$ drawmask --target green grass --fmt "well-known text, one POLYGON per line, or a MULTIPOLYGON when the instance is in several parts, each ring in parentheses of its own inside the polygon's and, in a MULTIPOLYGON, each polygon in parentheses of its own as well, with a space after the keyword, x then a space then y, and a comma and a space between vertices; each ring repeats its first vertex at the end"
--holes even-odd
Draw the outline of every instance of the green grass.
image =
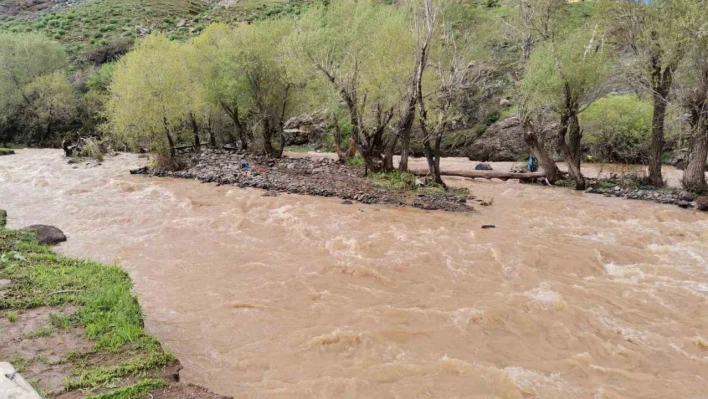
POLYGON ((6 316, 9 322, 13 323, 17 320, 17 316, 18 316, 16 312, 10 311, 11 312, 7 312, 6 316))
POLYGON ((166 388, 167 384, 161 380, 153 379, 145 379, 133 385, 116 390, 115 391, 93 397, 92 399, 140 399, 148 397, 149 393, 160 388, 166 388))
POLYGON ((0 156, 7 155, 11 155, 15 153, 14 150, 7 148, 0 148, 0 156))
MULTIPOLYGON (((163 349, 155 338, 144 331, 142 313, 136 298, 131 294, 132 283, 127 273, 118 267, 105 265, 94 262, 69 259, 53 253, 48 247, 38 244, 32 234, 4 229, 0 229, 0 275, 13 281, 0 295, 0 310, 4 310, 8 318, 16 319, 18 312, 34 307, 72 305, 78 308, 74 315, 66 316, 50 314, 50 324, 31 333, 29 338, 51 335, 55 330, 76 327, 83 329, 85 336, 95 343, 91 354, 98 354, 104 357, 120 354, 121 361, 116 365, 103 365, 93 361, 89 367, 79 354, 65 360, 75 365, 72 376, 68 377, 65 384, 67 390, 116 386, 125 377, 144 375, 148 371, 155 370, 175 362, 174 356, 163 349)), ((133 390, 126 390, 122 395, 138 395, 144 388, 153 385, 139 385, 133 390)), ((140 396, 105 396, 120 398, 136 398, 140 396)))
POLYGON ((96 0, 83 2, 71 8, 54 12, 12 17, 0 17, 0 32, 40 32, 65 45, 70 55, 75 59, 83 61, 90 50, 127 38, 136 38, 148 31, 161 31, 174 40, 184 41, 198 34, 211 22, 235 23, 297 15, 309 3, 299 0, 242 0, 227 8, 222 7, 210 8, 205 2, 198 0, 96 0))
POLYGON ((374 173, 370 175, 374 185, 381 188, 399 190, 412 190, 416 189, 416 176, 407 172, 401 172, 397 170, 389 173, 374 173))

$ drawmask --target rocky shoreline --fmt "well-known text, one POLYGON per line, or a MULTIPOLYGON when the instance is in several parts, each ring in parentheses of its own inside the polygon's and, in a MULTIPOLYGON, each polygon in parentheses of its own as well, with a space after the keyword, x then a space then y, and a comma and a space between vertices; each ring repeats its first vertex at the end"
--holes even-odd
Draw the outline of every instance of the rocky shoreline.
POLYGON ((362 168, 344 164, 332 159, 286 158, 276 159, 243 152, 224 150, 204 150, 198 154, 180 154, 180 161, 188 167, 179 171, 170 171, 147 167, 131 170, 130 174, 137 174, 198 180, 204 183, 215 183, 219 185, 233 185, 243 188, 249 187, 267 190, 264 196, 275 196, 282 193, 341 198, 344 205, 355 201, 366 204, 377 204, 393 206, 409 206, 426 210, 440 210, 452 212, 471 212, 475 210, 466 201, 473 198, 459 192, 453 191, 446 193, 426 189, 419 180, 410 190, 402 190, 378 186, 370 179, 363 176, 362 168))
POLYGON ((619 185, 612 186, 603 181, 604 184, 596 184, 586 189, 586 193, 603 195, 607 197, 615 197, 627 199, 649 201, 657 203, 675 205, 685 209, 691 209, 695 208, 701 211, 708 211, 708 197, 704 196, 699 196, 693 193, 676 189, 666 189, 660 190, 652 189, 632 188, 622 187, 619 185))

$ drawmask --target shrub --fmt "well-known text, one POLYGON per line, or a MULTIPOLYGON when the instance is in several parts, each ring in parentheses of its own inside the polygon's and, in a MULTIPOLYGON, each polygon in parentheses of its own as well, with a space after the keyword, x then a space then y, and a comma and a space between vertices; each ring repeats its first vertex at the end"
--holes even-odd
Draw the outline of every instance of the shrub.
POLYGON ((639 97, 631 95, 616 95, 603 98, 597 101, 580 115, 580 123, 584 130, 584 138, 590 155, 599 161, 606 162, 639 163, 646 159, 652 118, 652 108, 649 102, 639 97))

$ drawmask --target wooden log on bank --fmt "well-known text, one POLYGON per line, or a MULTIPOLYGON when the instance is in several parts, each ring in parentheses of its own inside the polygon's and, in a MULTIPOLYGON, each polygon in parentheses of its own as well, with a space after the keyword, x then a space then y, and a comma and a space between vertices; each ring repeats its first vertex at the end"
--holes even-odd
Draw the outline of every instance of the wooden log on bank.
MULTIPOLYGON (((452 176, 470 178, 498 179, 503 180, 516 179, 545 178, 545 172, 526 172, 528 173, 512 172, 491 171, 477 170, 472 171, 464 170, 444 170, 440 172, 442 176, 452 176)), ((410 170, 414 175, 423 177, 429 175, 429 170, 416 169, 418 170, 410 170)))

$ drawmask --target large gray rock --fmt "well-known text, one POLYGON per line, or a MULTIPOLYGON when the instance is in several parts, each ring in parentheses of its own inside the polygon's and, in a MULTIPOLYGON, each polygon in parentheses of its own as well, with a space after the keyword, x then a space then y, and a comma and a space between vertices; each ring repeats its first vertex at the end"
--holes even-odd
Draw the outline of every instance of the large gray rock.
POLYGON ((67 238, 63 232, 59 229, 57 227, 45 225, 32 225, 21 229, 35 234, 39 243, 49 245, 55 245, 59 243, 67 240, 67 238))
POLYGON ((0 398, 15 399, 43 399, 35 390, 19 373, 10 363, 4 362, 0 362, 0 398))
POLYGON ((316 114, 304 115, 290 118, 284 125, 284 134, 286 142, 286 145, 299 145, 312 144, 317 142, 327 133, 327 124, 320 115, 316 114))
POLYGON ((470 160, 486 162, 520 161, 528 157, 529 153, 529 149, 523 139, 523 128, 517 116, 513 116, 497 122, 491 125, 471 146, 467 151, 467 155, 470 160))

